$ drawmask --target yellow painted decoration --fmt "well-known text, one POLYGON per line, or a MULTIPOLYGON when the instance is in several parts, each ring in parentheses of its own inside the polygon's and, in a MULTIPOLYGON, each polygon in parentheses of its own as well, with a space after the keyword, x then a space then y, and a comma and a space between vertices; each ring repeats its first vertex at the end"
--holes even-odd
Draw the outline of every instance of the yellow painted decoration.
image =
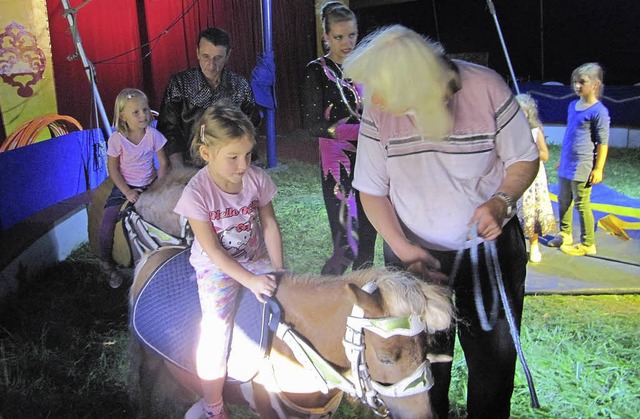
MULTIPOLYGON (((0 71, 0 106, 5 126, 7 137, 21 124, 44 115, 57 113, 57 106, 51 56, 51 45, 47 12, 46 0, 0 0, 0 61, 6 63, 0 71)), ((45 129, 38 139, 40 140, 50 138, 50 134, 45 129)))

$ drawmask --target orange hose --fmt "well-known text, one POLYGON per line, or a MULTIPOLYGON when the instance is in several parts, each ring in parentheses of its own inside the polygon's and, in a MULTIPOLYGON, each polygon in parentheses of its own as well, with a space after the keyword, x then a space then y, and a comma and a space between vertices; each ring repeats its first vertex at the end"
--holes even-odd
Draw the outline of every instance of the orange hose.
POLYGON ((48 127, 54 138, 73 131, 82 130, 82 125, 74 118, 69 116, 54 114, 48 114, 25 122, 16 128, 12 134, 8 136, 0 146, 0 152, 10 150, 27 145, 32 144, 37 138, 40 132, 46 127, 48 127))

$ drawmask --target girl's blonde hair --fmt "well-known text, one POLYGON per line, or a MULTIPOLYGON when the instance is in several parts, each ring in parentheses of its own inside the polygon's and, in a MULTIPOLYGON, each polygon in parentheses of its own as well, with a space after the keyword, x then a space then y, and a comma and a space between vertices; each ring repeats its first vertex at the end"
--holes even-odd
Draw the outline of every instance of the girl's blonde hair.
POLYGON ((449 135, 452 125, 452 118, 446 106, 446 102, 451 92, 452 82, 457 79, 457 73, 445 60, 442 46, 401 25, 393 25, 379 30, 367 36, 345 60, 343 68, 346 76, 363 85, 365 105, 371 106, 373 94, 382 100, 384 110, 396 114, 414 113, 418 130, 425 136, 433 140, 443 139, 449 135))
MULTIPOLYGON (((122 112, 128 101, 134 98, 139 97, 144 99, 148 104, 148 99, 144 92, 140 90, 132 88, 125 88, 120 92, 116 98, 115 103, 113 124, 117 131, 126 136, 128 134, 129 128, 124 120, 119 116, 122 112)), ((149 118, 149 123, 151 123, 151 118, 149 118)))
POLYGON ((256 134, 255 128, 247 116, 238 108, 224 101, 220 101, 205 110, 197 125, 190 148, 191 156, 195 163, 206 164, 200 153, 200 147, 203 146, 210 148, 218 149, 234 141, 239 141, 244 138, 250 139, 255 146, 256 142, 255 138, 256 134))
POLYGON ((537 103, 534 98, 527 94, 519 94, 515 96, 520 106, 524 112, 529 122, 530 128, 539 128, 543 126, 539 118, 539 114, 538 110, 537 103))
POLYGON ((598 98, 602 97, 603 92, 604 88, 604 71, 601 65, 595 62, 589 62, 581 65, 573 70, 571 77, 571 85, 573 86, 576 81, 583 75, 588 76, 592 80, 597 80, 601 82, 596 92, 596 97, 598 98))

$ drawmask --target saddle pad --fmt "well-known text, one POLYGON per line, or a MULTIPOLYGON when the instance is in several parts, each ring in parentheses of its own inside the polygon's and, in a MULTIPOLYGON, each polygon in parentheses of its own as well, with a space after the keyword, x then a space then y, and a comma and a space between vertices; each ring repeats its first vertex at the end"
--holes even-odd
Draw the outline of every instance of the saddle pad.
MULTIPOLYGON (((196 349, 199 337, 200 323, 202 317, 195 272, 189 261, 190 248, 186 248, 162 264, 144 284, 132 307, 130 315, 130 328, 146 346, 177 366, 196 374, 196 349)), ((266 305, 261 304, 249 290, 242 286, 238 296, 238 309, 236 313, 230 353, 228 361, 228 378, 243 382, 249 381, 255 376, 264 357, 268 343, 268 329, 269 311, 266 305)))

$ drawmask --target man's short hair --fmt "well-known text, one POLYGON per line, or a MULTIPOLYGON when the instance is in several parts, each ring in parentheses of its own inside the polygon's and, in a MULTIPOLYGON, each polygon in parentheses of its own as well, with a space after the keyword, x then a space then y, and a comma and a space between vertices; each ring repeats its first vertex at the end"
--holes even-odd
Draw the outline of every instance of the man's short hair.
POLYGON ((198 49, 200 45, 200 41, 204 38, 215 46, 221 46, 226 47, 228 53, 231 48, 231 39, 228 33, 222 29, 216 28, 208 28, 202 31, 201 31, 198 37, 197 45, 198 49))

